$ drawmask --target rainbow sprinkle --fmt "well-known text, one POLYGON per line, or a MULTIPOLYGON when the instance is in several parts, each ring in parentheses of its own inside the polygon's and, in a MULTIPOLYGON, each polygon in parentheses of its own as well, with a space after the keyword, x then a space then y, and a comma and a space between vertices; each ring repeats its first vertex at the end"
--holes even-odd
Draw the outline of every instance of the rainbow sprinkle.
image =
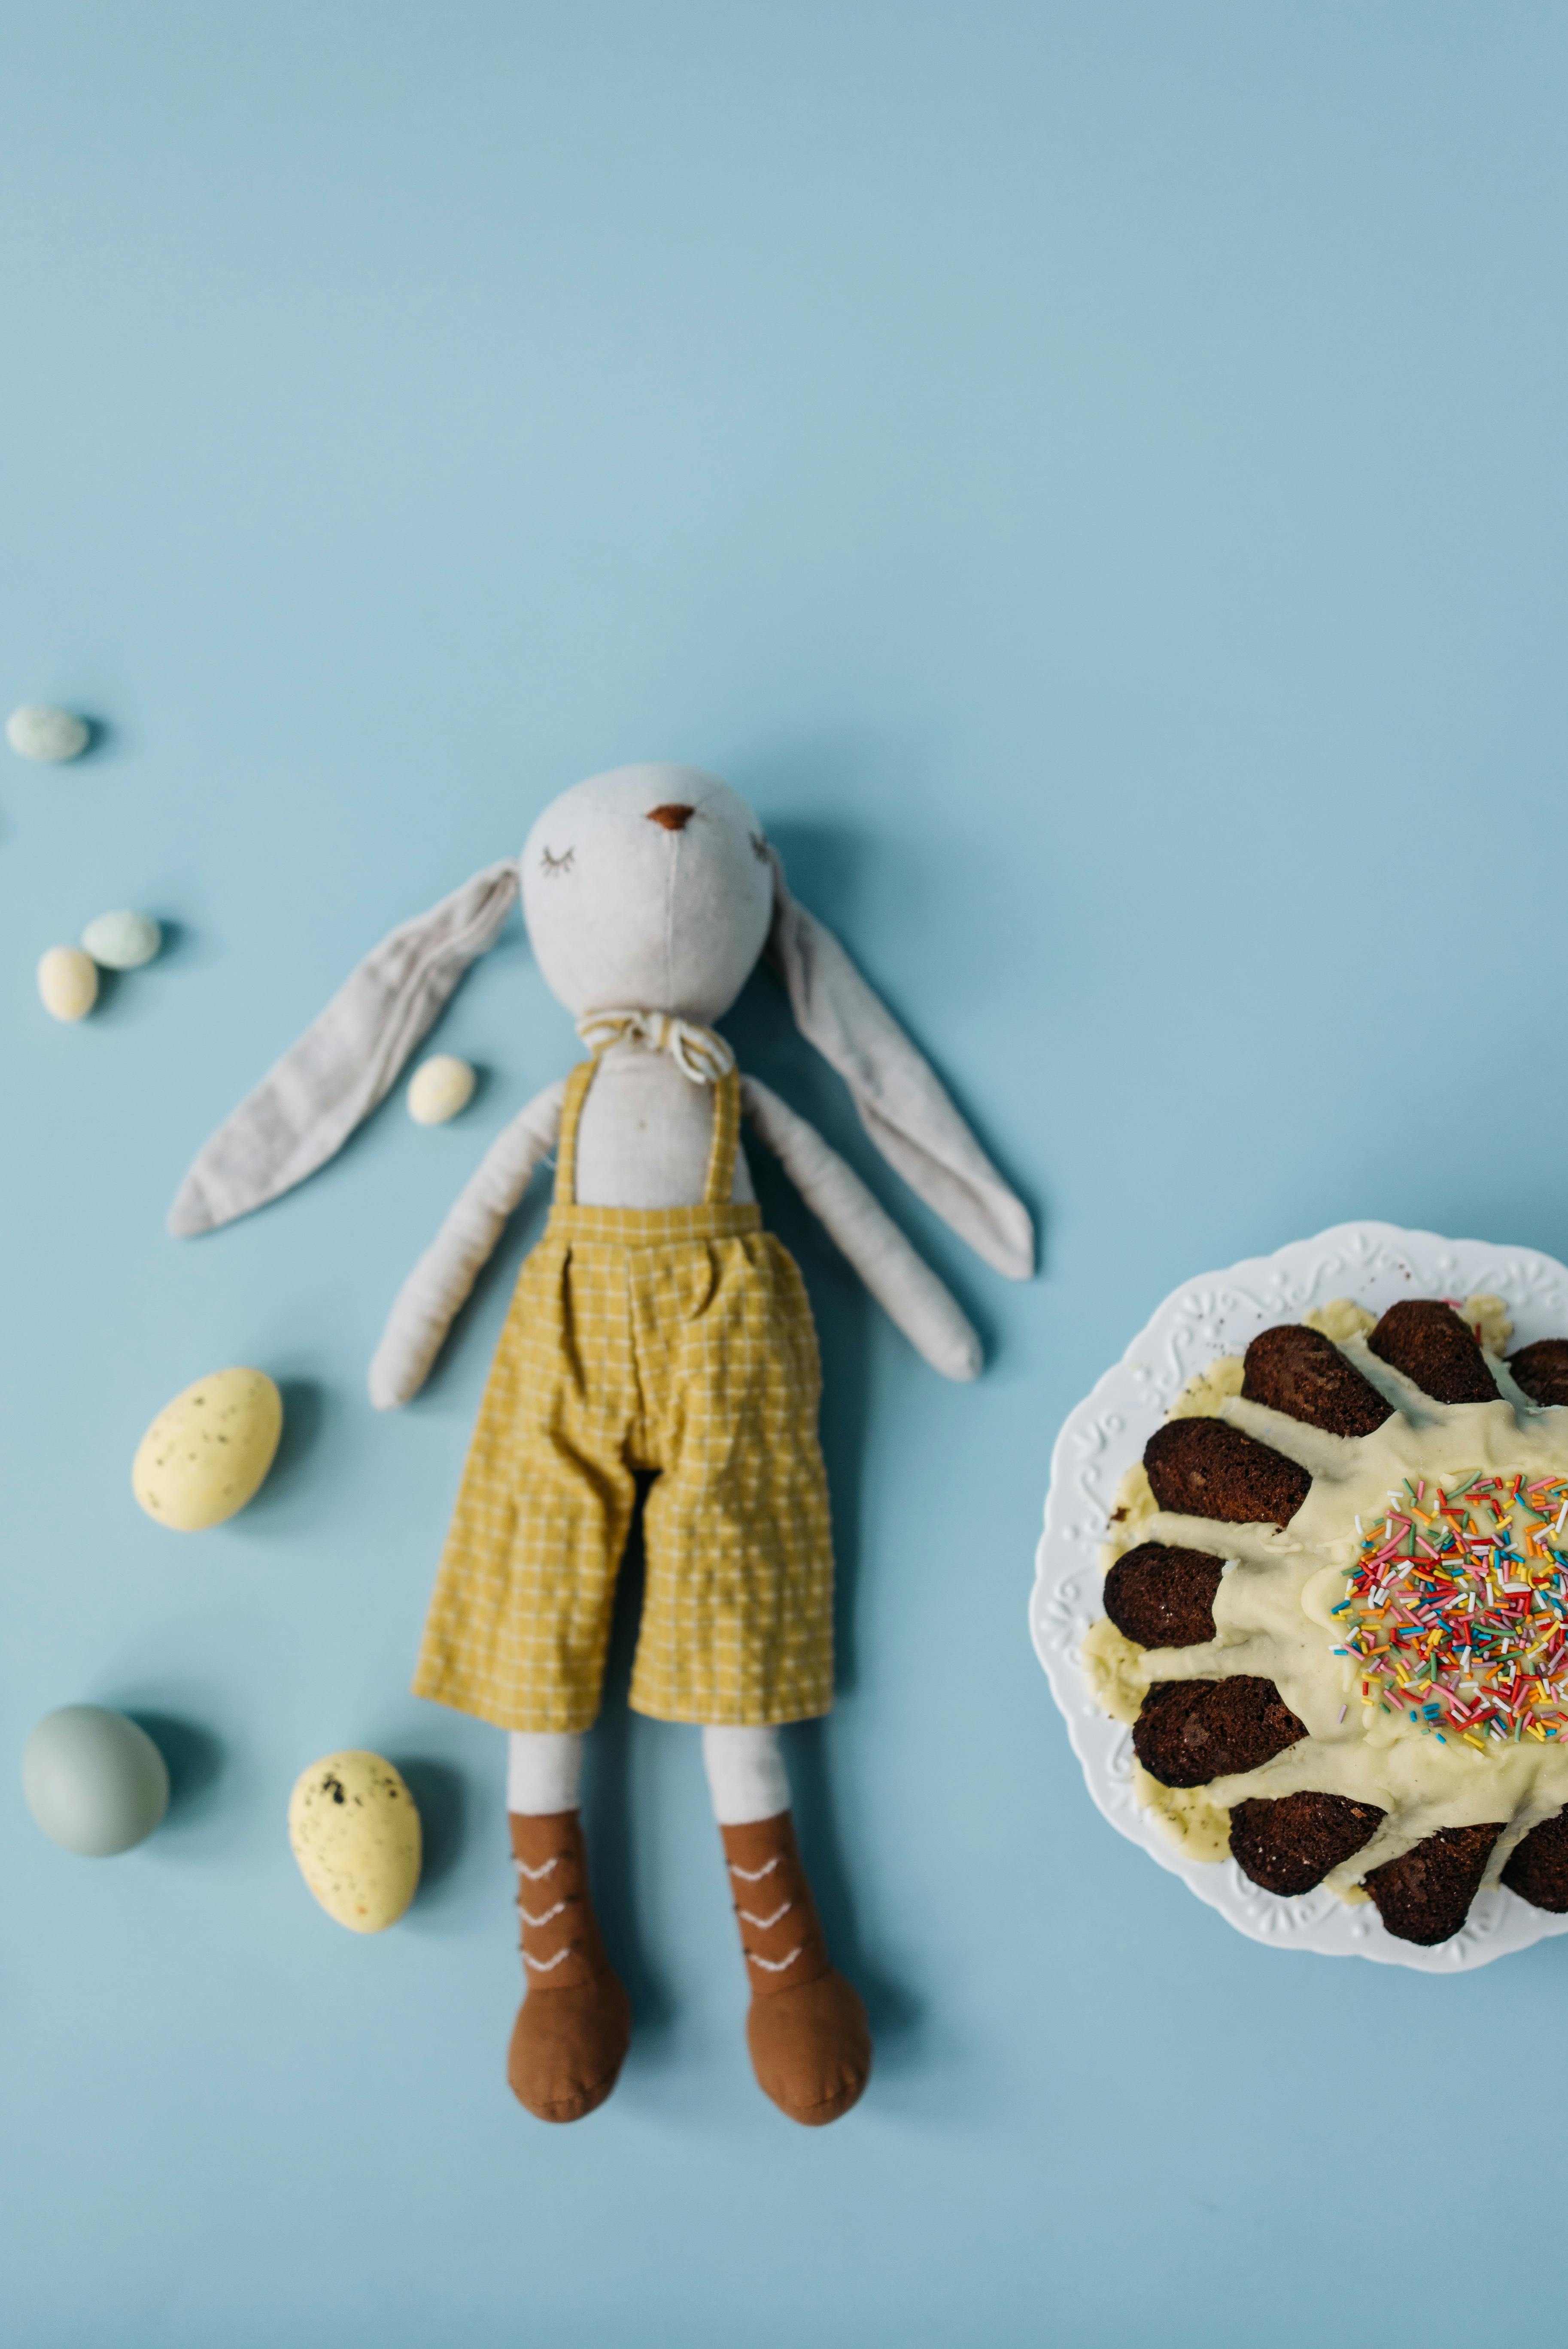
POLYGON ((1389 1495, 1390 1508, 1361 1535, 1358 1559, 1347 1571, 1347 1596, 1334 1609, 1346 1640, 1335 1652, 1359 1661, 1361 1699, 1447 1742, 1449 1733, 1483 1754, 1491 1742, 1568 1738, 1568 1477, 1475 1476, 1449 1487, 1422 1480, 1389 1495))

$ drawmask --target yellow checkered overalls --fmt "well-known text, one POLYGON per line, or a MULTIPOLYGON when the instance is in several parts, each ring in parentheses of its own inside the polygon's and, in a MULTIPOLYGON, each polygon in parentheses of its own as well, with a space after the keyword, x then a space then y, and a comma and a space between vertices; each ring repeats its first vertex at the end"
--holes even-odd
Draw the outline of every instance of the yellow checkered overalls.
POLYGON ((573 1192, 577 1127, 596 1059, 573 1071, 563 1102, 552 1216, 519 1278, 473 1437, 422 1643, 414 1691, 510 1730, 567 1732, 588 1728, 597 1711, 617 1571, 631 1521, 637 1470, 658 1471, 645 1509, 646 1585, 629 1703, 654 1718, 711 1724, 767 1725, 819 1715, 830 1708, 832 1566, 828 1497, 817 1432, 820 1371, 815 1330, 799 1270, 780 1242, 762 1230, 758 1206, 731 1202, 739 1120, 739 1083, 733 1068, 714 1085, 714 1131, 703 1205, 658 1211, 577 1206, 573 1192))

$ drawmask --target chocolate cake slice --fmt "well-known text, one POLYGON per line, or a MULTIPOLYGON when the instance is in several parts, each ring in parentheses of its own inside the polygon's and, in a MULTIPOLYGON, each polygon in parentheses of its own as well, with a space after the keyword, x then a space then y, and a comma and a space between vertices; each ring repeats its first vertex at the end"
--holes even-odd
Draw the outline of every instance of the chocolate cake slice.
POLYGON ((1533 1402, 1545 1406, 1568 1405, 1568 1339, 1546 1339, 1525 1348, 1508 1359, 1508 1366, 1517 1384, 1533 1402))
POLYGON ((1251 1798, 1233 1806, 1230 1847, 1244 1874, 1262 1888, 1282 1896, 1298 1895, 1315 1889, 1334 1868, 1365 1847, 1387 1814, 1378 1806, 1317 1792, 1305 1791, 1277 1799, 1251 1798))
POLYGON ((1501 1879, 1505 1886, 1539 1909, 1557 1914, 1568 1912, 1568 1813, 1560 1813, 1532 1829, 1522 1840, 1502 1868, 1501 1879))
POLYGON ((1191 1680, 1155 1683, 1148 1691, 1132 1733, 1134 1749, 1144 1770, 1164 1785, 1180 1788, 1202 1785, 1214 1779, 1258 1767, 1307 1734, 1305 1727, 1285 1704, 1273 1682, 1252 1675, 1237 1675, 1219 1680, 1191 1680))
POLYGON ((1223 1560, 1194 1549, 1149 1541, 1128 1551, 1115 1562, 1106 1576, 1104 1600, 1107 1615, 1126 1638, 1147 1649, 1193 1646, 1215 1638, 1212 1601, 1223 1570, 1223 1560))
POLYGON ((1406 1299, 1389 1308, 1367 1338, 1369 1349, 1412 1381, 1431 1399, 1447 1405, 1498 1401, 1498 1392, 1474 1334, 1456 1312, 1439 1300, 1406 1299))
POLYGON ((1393 1408, 1325 1335, 1304 1325, 1284 1324, 1263 1331, 1248 1345, 1244 1360, 1243 1397, 1318 1429, 1346 1438, 1368 1435, 1392 1416, 1393 1408))
POLYGON ((1448 1940, 1463 1926, 1502 1823, 1488 1823, 1466 1826, 1440 1828, 1397 1858, 1368 1873, 1364 1885, 1389 1933, 1415 1944, 1430 1947, 1448 1940))
POLYGON ((1273 1523, 1284 1527, 1306 1497, 1311 1480, 1306 1470, 1223 1421, 1187 1416, 1165 1423, 1153 1433, 1144 1449, 1143 1462, 1156 1501, 1161 1509, 1230 1523, 1273 1523))

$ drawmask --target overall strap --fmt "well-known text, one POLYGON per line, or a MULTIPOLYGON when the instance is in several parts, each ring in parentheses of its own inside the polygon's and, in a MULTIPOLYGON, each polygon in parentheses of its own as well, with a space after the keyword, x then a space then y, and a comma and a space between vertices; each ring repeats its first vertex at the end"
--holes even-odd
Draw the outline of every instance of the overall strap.
MULTIPOLYGON (((713 1128, 703 1206, 729 1206, 733 1195, 740 1117, 739 1078, 733 1066, 713 1083, 713 1128)), ((598 1068, 598 1053, 574 1067, 568 1077, 558 1136, 553 1203, 559 1207, 574 1207, 578 1132, 583 1102, 598 1068)))
POLYGON ((557 1147, 553 1204, 568 1208, 575 1204, 575 1169, 579 1123, 583 1101, 597 1069, 597 1056, 575 1065, 569 1075, 562 1104, 557 1147))
POLYGON ((714 1109, 712 1142, 703 1205, 709 1206, 727 1206, 731 1203, 735 1177, 740 1114, 739 1077, 733 1064, 713 1083, 714 1109))

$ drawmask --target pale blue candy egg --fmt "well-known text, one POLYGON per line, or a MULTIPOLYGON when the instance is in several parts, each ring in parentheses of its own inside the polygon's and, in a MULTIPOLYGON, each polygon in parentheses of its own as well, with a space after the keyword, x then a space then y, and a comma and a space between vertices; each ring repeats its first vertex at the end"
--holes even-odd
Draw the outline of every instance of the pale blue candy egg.
POLYGON ((102 968, 125 971, 141 967, 155 957, 161 944, 161 928, 156 920, 148 915, 129 909, 117 909, 97 916, 82 932, 81 946, 92 959, 102 968))
POLYGON ((165 1816, 170 1792, 169 1772, 159 1748, 140 1727, 122 1713, 95 1705, 77 1704, 56 1710, 37 1722, 24 1748, 22 1773, 25 1798, 38 1826, 57 1844, 81 1856, 104 1857, 126 1851, 149 1837, 165 1816))

